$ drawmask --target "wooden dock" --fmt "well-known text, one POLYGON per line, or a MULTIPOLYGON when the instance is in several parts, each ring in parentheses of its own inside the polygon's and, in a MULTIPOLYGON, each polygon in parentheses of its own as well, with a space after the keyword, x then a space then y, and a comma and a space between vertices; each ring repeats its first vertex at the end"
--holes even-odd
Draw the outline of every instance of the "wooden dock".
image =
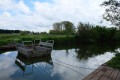
POLYGON ((14 45, 11 46, 7 45, 5 46, 0 46, 0 50, 7 50, 16 49, 16 46, 14 45))
POLYGON ((33 58, 38 57, 47 56, 51 54, 53 48, 54 42, 53 40, 49 40, 46 42, 41 42, 41 40, 37 46, 34 45, 32 41, 23 41, 22 44, 18 43, 16 43, 17 48, 18 52, 18 54, 23 56, 27 58, 33 58), (25 43, 28 43, 26 46, 25 43), (31 43, 31 44, 30 45, 30 43, 31 43))
POLYGON ((101 66, 93 72, 83 79, 84 80, 120 80, 120 69, 118 69, 106 66, 106 64, 105 64, 101 66))

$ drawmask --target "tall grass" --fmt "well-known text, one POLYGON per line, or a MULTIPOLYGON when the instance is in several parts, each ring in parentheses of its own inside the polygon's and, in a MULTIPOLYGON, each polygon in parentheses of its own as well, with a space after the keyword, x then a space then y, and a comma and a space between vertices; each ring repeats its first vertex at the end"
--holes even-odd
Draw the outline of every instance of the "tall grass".
POLYGON ((0 34, 0 45, 4 45, 8 43, 9 42, 14 42, 14 39, 22 39, 24 41, 34 41, 36 39, 41 39, 42 41, 53 40, 55 41, 55 46, 57 44, 61 45, 68 44, 72 44, 76 43, 75 36, 73 35, 32 35, 34 34, 30 35, 26 35, 12 34, 0 34))

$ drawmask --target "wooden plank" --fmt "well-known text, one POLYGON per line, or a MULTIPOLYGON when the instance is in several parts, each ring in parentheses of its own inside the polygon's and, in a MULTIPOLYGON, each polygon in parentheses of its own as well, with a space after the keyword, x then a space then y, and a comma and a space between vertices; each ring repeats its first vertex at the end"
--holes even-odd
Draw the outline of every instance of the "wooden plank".
POLYGON ((113 72, 112 73, 107 80, 115 80, 119 72, 119 70, 117 69, 113 69, 113 72))
POLYGON ((100 72, 95 75, 96 76, 90 79, 91 80, 99 80, 107 71, 107 67, 105 65, 103 69, 102 68, 100 72))
POLYGON ((117 76, 116 80, 120 80, 120 70, 119 73, 117 76))
POLYGON ((101 66, 98 68, 90 74, 83 79, 84 80, 89 80, 93 77, 99 72, 102 71, 100 70, 104 68, 104 66, 101 66))
POLYGON ((107 80, 109 76, 110 76, 113 71, 111 67, 107 67, 107 72, 98 80, 107 80))

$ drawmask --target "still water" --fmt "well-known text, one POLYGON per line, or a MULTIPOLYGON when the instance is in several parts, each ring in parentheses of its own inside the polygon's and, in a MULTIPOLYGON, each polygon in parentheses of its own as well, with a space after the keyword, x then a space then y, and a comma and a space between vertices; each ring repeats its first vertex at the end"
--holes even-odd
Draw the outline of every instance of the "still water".
POLYGON ((97 68, 102 64, 111 59, 118 50, 119 52, 119 46, 111 45, 101 45, 103 46, 95 45, 88 45, 84 46, 61 46, 55 47, 51 54, 51 56, 45 57, 44 58, 32 59, 28 60, 20 56, 18 56, 18 52, 14 50, 12 51, 1 51, 0 54, 0 80, 81 80, 97 68))

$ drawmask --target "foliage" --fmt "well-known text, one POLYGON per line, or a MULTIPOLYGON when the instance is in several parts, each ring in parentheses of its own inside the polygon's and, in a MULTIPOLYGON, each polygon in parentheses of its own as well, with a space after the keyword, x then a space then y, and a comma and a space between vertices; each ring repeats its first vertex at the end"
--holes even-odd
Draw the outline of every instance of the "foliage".
POLYGON ((118 30, 114 36, 114 39, 118 41, 120 41, 120 30, 118 30))
POLYGON ((61 27, 62 25, 63 29, 66 33, 67 34, 74 34, 75 29, 74 31, 75 27, 74 24, 71 22, 67 21, 63 21, 62 23, 61 21, 61 27))
POLYGON ((64 21, 62 22, 58 22, 53 24, 53 30, 50 30, 49 33, 55 35, 61 35, 68 34, 68 35, 76 33, 75 32, 75 27, 73 23, 69 21, 64 21))
POLYGON ((91 29, 93 26, 88 23, 87 25, 85 22, 85 24, 81 22, 78 24, 78 34, 80 42, 85 43, 89 42, 89 41, 91 34, 91 29))
POLYGON ((47 35, 49 33, 45 32, 41 32, 40 34, 43 35, 47 35))
POLYGON ((49 34, 56 35, 65 35, 67 33, 65 31, 61 31, 51 30, 50 29, 49 34))
POLYGON ((119 27, 120 30, 120 1, 118 0, 107 0, 109 1, 105 1, 102 3, 103 4, 101 5, 106 7, 106 10, 103 16, 103 20, 104 19, 107 21, 111 22, 111 24, 116 26, 119 27))
POLYGON ((88 23, 87 24, 85 23, 81 23, 81 21, 78 25, 78 32, 77 30, 78 33, 77 34, 78 42, 83 43, 101 43, 110 42, 119 41, 120 39, 120 30, 116 30, 118 29, 114 27, 108 28, 104 26, 94 25, 92 25, 88 23))
POLYGON ((53 30, 58 31, 62 31, 61 23, 57 22, 53 24, 53 30))
POLYGON ((30 34, 30 31, 20 31, 20 35, 30 34))
POLYGON ((107 65, 111 67, 118 68, 120 69, 120 53, 117 53, 114 58, 113 58, 109 61, 107 65))

